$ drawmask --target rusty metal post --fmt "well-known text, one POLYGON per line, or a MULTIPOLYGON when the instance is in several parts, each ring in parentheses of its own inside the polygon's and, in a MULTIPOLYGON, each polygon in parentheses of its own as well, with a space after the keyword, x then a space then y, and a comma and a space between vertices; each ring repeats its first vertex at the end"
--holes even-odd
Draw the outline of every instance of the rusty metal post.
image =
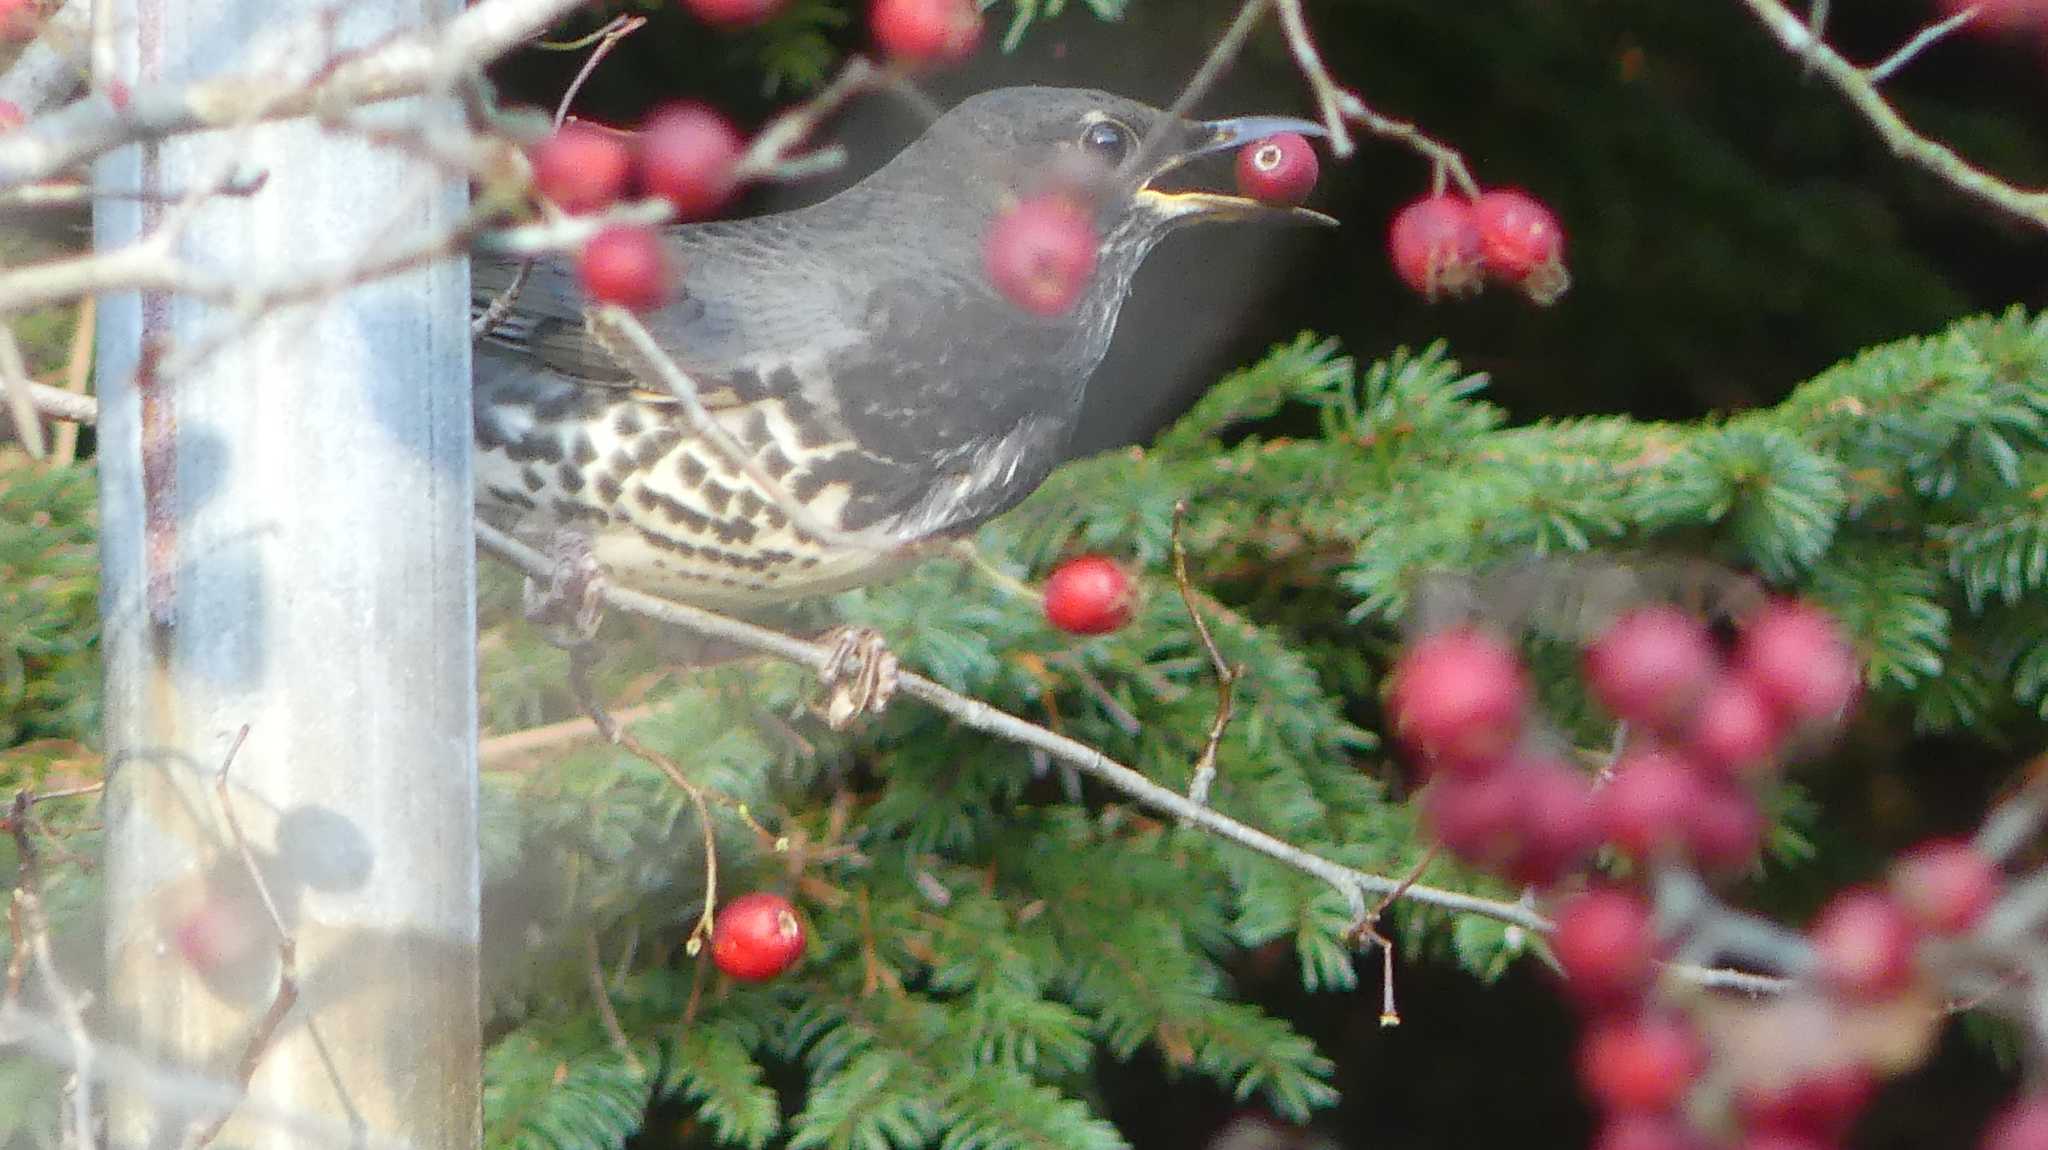
MULTIPOLYGON (((227 309, 170 293, 127 293, 102 300, 98 344, 108 764, 106 1027, 110 1049, 205 1081, 187 1097, 108 1072, 110 1146, 396 1145, 467 1150, 479 1141, 478 874, 474 609, 466 263, 458 257, 271 317, 174 376, 166 368, 232 321, 227 309), (278 995, 284 968, 265 893, 296 944, 297 1000, 278 995), (226 780, 240 842, 217 793, 218 768, 243 725, 249 732, 226 780), (253 1064, 248 1103, 225 1115, 216 1087, 237 1085, 253 1064)), ((98 164, 99 186, 144 197, 101 201, 95 243, 107 251, 150 233, 227 163, 266 180, 256 195, 205 202, 177 235, 179 259, 240 284, 347 264, 385 245, 450 228, 465 210, 464 186, 415 156, 296 119, 124 149, 98 164)), ((280 78, 305 77, 319 60, 459 10, 461 0, 112 0, 114 75, 96 77, 103 93, 275 65, 280 78)), ((454 115, 450 100, 419 100, 387 111, 412 118, 454 115)))

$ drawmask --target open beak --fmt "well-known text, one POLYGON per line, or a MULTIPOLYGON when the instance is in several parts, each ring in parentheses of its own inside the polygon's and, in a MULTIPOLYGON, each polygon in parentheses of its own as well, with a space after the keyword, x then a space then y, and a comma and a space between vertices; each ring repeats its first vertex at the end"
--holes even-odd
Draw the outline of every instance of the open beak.
POLYGON ((1135 194, 1139 207, 1164 221, 1179 223, 1271 219, 1337 226, 1337 219, 1304 207, 1266 204, 1240 195, 1203 191, 1167 191, 1150 186, 1150 182, 1199 157, 1235 149, 1279 133, 1292 132, 1311 137, 1327 136, 1325 129, 1314 121, 1285 116, 1248 116, 1190 124, 1185 140, 1166 154, 1135 194))

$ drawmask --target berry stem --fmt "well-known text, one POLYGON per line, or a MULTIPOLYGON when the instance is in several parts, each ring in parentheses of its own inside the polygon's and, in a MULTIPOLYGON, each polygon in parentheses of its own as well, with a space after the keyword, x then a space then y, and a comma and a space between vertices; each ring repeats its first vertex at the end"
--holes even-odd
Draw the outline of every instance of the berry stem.
POLYGON ((1235 685, 1245 669, 1243 664, 1232 665, 1224 658, 1196 601, 1196 595, 1188 575, 1183 537, 1187 510, 1187 503, 1181 499, 1174 506, 1171 539, 1173 573, 1180 596, 1217 676, 1217 709, 1203 749, 1198 758, 1188 789, 1188 800, 1199 805, 1207 805, 1210 790, 1218 772, 1217 757, 1220 743, 1233 717, 1235 685))

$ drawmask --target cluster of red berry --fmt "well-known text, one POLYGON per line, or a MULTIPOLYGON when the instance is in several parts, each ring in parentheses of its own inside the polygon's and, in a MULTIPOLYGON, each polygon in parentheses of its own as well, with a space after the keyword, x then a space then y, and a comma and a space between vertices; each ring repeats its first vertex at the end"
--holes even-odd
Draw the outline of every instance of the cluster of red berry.
POLYGON ((1545 307, 1559 300, 1571 282, 1563 259, 1564 233, 1559 221, 1546 205, 1524 191, 1500 188, 1469 198, 1439 192, 1410 203, 1392 218, 1388 247, 1396 272, 1406 284, 1432 302, 1440 297, 1465 297, 1477 294, 1489 278, 1515 287, 1534 302, 1545 307))
MULTIPOLYGON (((1620 616, 1586 648, 1582 671, 1593 697, 1630 731, 1632 741, 1600 787, 1560 757, 1528 749, 1533 697, 1527 672, 1508 643, 1471 625, 1439 631, 1412 644, 1395 667, 1388 698, 1395 729, 1430 774, 1423 812, 1438 839, 1458 857, 1518 882, 1548 887, 1579 869, 1603 840, 1635 861, 1715 870, 1746 866, 1757 852, 1765 824, 1756 797, 1796 739, 1838 723, 1857 697, 1859 678, 1856 658, 1829 615, 1808 603, 1775 599, 1745 617, 1726 655, 1704 623, 1671 605, 1641 606, 1620 616)), ((1719 1051, 1676 1000, 1660 994, 1658 975, 1665 953, 1653 908, 1642 894, 1622 886, 1593 885, 1563 899, 1551 942, 1567 995, 1588 1018, 1577 1061, 1581 1084, 1605 1117, 1598 1150, 1692 1150, 1716 1144, 1701 1129, 1738 1129, 1743 1150, 1827 1150, 1840 1144, 1885 1074, 1902 1068, 1848 1047, 1761 1071, 1719 1051)), ((1856 888, 1837 894, 1808 928, 1817 1032, 1848 1031, 1853 1011, 1880 1012, 1924 994, 1924 948, 1976 928, 2004 886, 1998 866, 1966 842, 1926 843, 1895 861, 1887 888, 1856 888)), ((2020 1101, 1986 1135, 1984 1150, 2048 1149, 2048 1097, 2020 1101)))
MULTIPOLYGON (((530 155, 536 191, 567 213, 584 214, 608 207, 630 191, 667 200, 679 221, 703 220, 725 207, 740 189, 745 138, 722 114, 699 103, 676 103, 658 110, 633 134, 582 122, 566 125, 535 147, 530 155)), ((677 273, 657 232, 651 228, 617 225, 605 228, 583 245, 578 270, 585 292, 593 299, 641 311, 659 307, 669 298, 677 273)), ((883 55, 909 69, 957 61, 971 53, 979 40, 982 20, 973 0, 875 0, 869 27, 883 55)), ((722 27, 744 27, 769 19, 785 0, 687 0, 687 6, 705 22, 722 27)))
POLYGON ((1579 867, 1603 840, 1642 863, 1677 857, 1709 871, 1740 868, 1754 859, 1765 826, 1753 789, 1768 778, 1789 740, 1837 721, 1857 690, 1857 661, 1826 615, 1809 605, 1787 600, 1767 604, 1744 621, 1732 658, 1723 658, 1705 624, 1671 605, 1642 606, 1621 616, 1587 648, 1584 674, 1594 696, 1633 732, 1633 742, 1613 763, 1610 780, 1597 790, 1583 772, 1524 738, 1533 692, 1517 654, 1503 641, 1475 627, 1452 628, 1421 639, 1406 652, 1394 672, 1389 701, 1397 732, 1421 756, 1436 781, 1425 798, 1425 815, 1438 839, 1459 857, 1518 882, 1547 886, 1579 867))

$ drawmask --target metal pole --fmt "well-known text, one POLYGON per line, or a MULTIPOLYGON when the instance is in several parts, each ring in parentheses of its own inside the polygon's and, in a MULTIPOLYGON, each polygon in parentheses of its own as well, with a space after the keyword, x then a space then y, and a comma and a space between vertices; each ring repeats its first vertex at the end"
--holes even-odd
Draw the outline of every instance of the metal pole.
MULTIPOLYGON (((168 293, 119 294, 102 301, 98 349, 108 764, 106 1041, 111 1052, 212 1083, 181 1100, 107 1070, 109 1146, 398 1145, 466 1150, 480 1141, 475 653, 466 263, 458 258, 269 318, 173 378, 166 367, 234 320, 227 310, 168 293), (283 961, 265 895, 296 944, 297 1001, 278 996, 283 961), (244 724, 249 733, 226 778, 234 823, 215 790, 221 762, 244 724), (224 1115, 217 1086, 238 1087, 249 1065, 248 1104, 224 1115)), ((461 217, 465 189, 415 155, 297 119, 122 149, 98 165, 100 187, 146 194, 99 204, 95 238, 102 251, 137 240, 184 210, 177 197, 220 176, 226 162, 267 178, 257 195, 201 203, 177 236, 179 258, 240 283, 346 265, 383 246, 447 229, 461 217)), ((112 0, 114 75, 96 77, 103 93, 268 66, 286 83, 315 74, 320 61, 459 10, 458 0, 112 0)), ((452 100, 424 100, 391 109, 396 117, 453 116, 452 100)))

